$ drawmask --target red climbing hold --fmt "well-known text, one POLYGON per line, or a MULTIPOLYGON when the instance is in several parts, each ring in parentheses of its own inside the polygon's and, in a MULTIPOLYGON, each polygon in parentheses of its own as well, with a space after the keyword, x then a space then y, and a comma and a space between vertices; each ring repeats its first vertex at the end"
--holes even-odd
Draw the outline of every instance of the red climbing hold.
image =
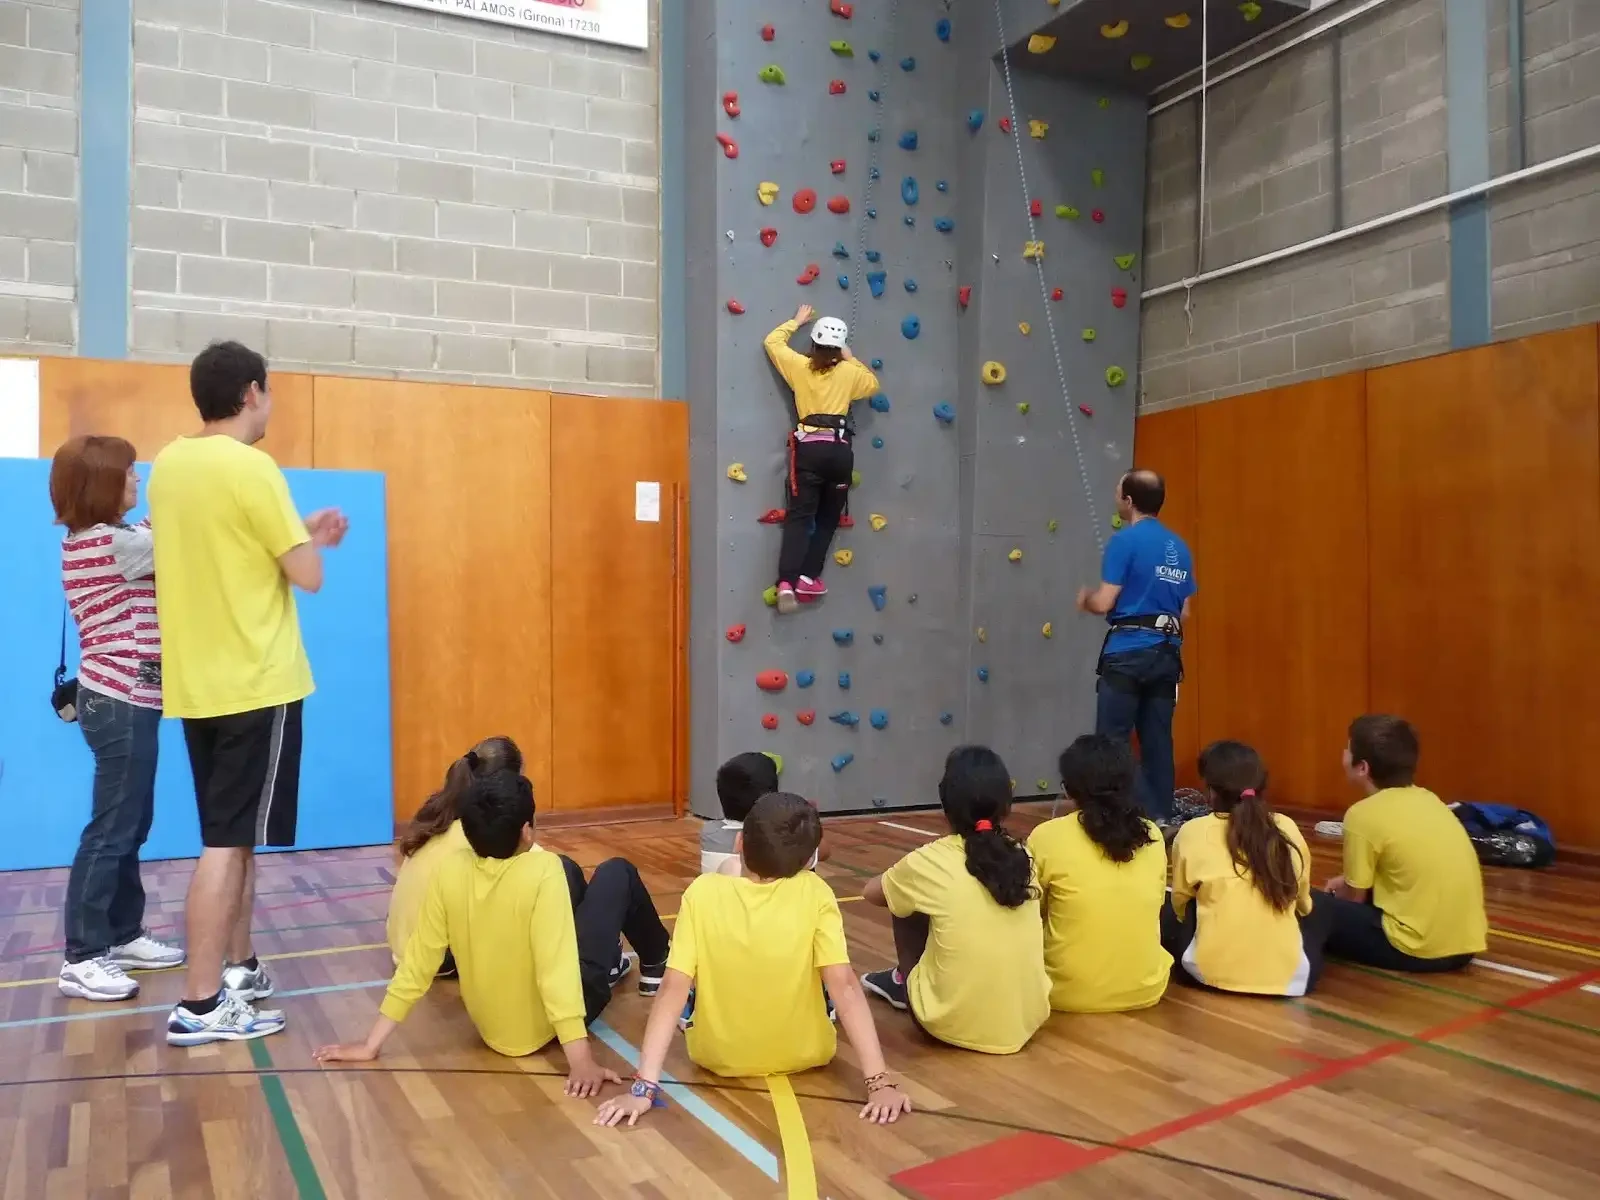
POLYGON ((830 12, 834 15, 847 20, 851 19, 853 15, 853 5, 843 2, 843 0, 830 0, 830 12))
POLYGON ((1112 303, 1115 308, 1121 309, 1126 306, 1127 298, 1127 294, 1126 290, 1120 287, 1114 287, 1111 292, 1111 297, 1112 303))
POLYGON ((774 508, 766 511, 757 521, 762 524, 769 525, 782 524, 786 518, 786 512, 784 509, 774 508))
POLYGON ((757 686, 762 690, 772 692, 781 691, 787 686, 788 680, 787 674, 780 670, 773 669, 760 672, 756 677, 757 686))
POLYGON ((961 308, 965 308, 969 305, 971 296, 972 289, 971 285, 962 285, 958 291, 958 302, 961 308))
POLYGON ((1099 209, 1094 209, 1091 214, 1092 220, 1097 223, 1104 223, 1105 215, 1103 211, 1099 209))
POLYGON ((843 195, 836 195, 828 200, 827 205, 830 212, 837 214, 846 214, 850 212, 850 203, 849 198, 843 195))
POLYGON ((1081 413, 1087 417, 1094 417, 1094 412, 1090 406, 1084 404, 1079 404, 1078 407, 1081 413))
POLYGON ((775 38, 775 29, 773 25, 769 24, 763 26, 760 32, 760 35, 763 41, 772 42, 775 38))
POLYGON ((763 227, 759 233, 759 239, 764 247, 771 247, 777 239, 778 235, 778 231, 772 227, 763 227))
POLYGON ((1012 127, 1011 118, 1009 116, 1000 118, 999 124, 999 128, 1002 133, 1007 134, 1011 133, 1012 127))
POLYGON ((818 264, 813 263, 807 265, 801 275, 797 277, 796 282, 801 285, 808 285, 815 281, 820 275, 820 268, 818 264))
POLYGON ((769 731, 776 731, 779 727, 779 719, 777 715, 772 713, 767 713, 762 716, 761 721, 762 727, 769 731))
POLYGON ((847 513, 841 516, 839 521, 838 528, 843 529, 850 529, 854 528, 855 522, 853 516, 847 513))
POLYGON ((816 718, 816 711, 811 709, 805 709, 797 712, 796 717, 797 721, 804 726, 811 726, 814 722, 816 718))
POLYGON ((1042 201, 1036 198, 1031 201, 1030 208, 1030 215, 1035 218, 1042 217, 1042 201))
POLYGON ((1063 289, 1056 287, 1051 294, 1051 300, 1060 302, 1063 298, 1063 289))
POLYGON ((841 79, 834 79, 829 82, 828 90, 830 95, 841 95, 846 93, 846 83, 841 79))
POLYGON ((746 626, 742 624, 738 624, 729 627, 726 631, 725 636, 727 641, 734 644, 738 644, 744 639, 746 632, 746 626))
POLYGON ((816 192, 808 187, 796 191, 792 199, 792 206, 795 212, 802 214, 810 213, 815 207, 817 200, 816 192))
POLYGON ((846 160, 832 160, 830 163, 830 170, 832 174, 837 175, 843 174, 846 169, 846 160))
POLYGON ((730 136, 723 134, 717 134, 716 139, 723 148, 725 156, 730 159, 736 159, 739 155, 739 148, 737 142, 730 136))
POLYGON ((741 315, 745 313, 745 308, 741 302, 736 299, 729 299, 726 303, 727 310, 732 314, 737 315, 741 315))
POLYGON ((725 112, 731 118, 738 118, 741 113, 737 91, 728 91, 722 96, 722 101, 725 112))

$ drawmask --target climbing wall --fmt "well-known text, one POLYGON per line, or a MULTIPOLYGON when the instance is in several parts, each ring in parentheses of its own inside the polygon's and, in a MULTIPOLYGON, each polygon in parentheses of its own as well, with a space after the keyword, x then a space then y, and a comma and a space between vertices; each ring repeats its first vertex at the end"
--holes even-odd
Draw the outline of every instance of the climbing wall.
POLYGON ((691 796, 696 813, 715 814, 714 767, 736 751, 765 748, 784 757, 784 784, 834 811, 933 803, 944 752, 964 740, 990 740, 1030 791, 1065 740, 1092 722, 1092 660, 1099 632, 1071 609, 1075 587, 1095 577, 1096 537, 1080 456, 1102 527, 1131 442, 1138 290, 1122 312, 1110 306, 1114 253, 1138 253, 1144 141, 1142 99, 1111 98, 1012 66, 1010 89, 995 54, 1002 41, 991 3, 690 0, 688 260, 692 474, 691 796), (784 437, 794 423, 789 394, 762 352, 762 338, 802 302, 850 322, 855 355, 877 367, 883 395, 856 407, 858 481, 825 574, 830 596, 786 618, 768 605, 782 527, 760 519, 784 504, 784 437), (1043 240, 1046 289, 1024 243, 1043 240), (989 361, 1006 365, 1004 383, 980 381, 989 361), (1104 380, 1112 363, 1130 372, 1117 389, 1104 380), (1078 221, 1055 217, 1057 203, 1078 209, 1078 221), (1029 119, 1050 124, 1043 139, 1030 136, 1029 119), (1047 214, 1028 226, 1031 195, 1047 214))

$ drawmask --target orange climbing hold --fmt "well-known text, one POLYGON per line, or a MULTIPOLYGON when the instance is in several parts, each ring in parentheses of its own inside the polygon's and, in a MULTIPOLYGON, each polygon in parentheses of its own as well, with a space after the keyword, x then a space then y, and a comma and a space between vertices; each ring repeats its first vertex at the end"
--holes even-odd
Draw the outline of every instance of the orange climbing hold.
POLYGON ((759 233, 759 239, 764 247, 770 247, 774 244, 778 237, 778 232, 776 228, 770 227, 763 227, 759 233))
POLYGON ((756 684, 762 691, 775 692, 784 690, 788 682, 788 674, 781 670, 772 669, 758 673, 756 677, 756 684))
POLYGON ((843 174, 846 169, 846 160, 832 160, 830 163, 830 170, 832 174, 837 175, 843 174))
POLYGON ((828 200, 827 207, 830 212, 841 215, 850 213, 850 202, 847 196, 837 195, 828 200))
POLYGON ((853 529, 855 525, 854 517, 847 513, 841 516, 839 521, 838 528, 843 529, 853 529))
POLYGON ((786 518, 786 510, 778 508, 774 508, 766 511, 762 516, 758 518, 758 522, 762 524, 771 525, 782 524, 786 518))
POLYGON ((744 639, 746 632, 746 626, 742 624, 738 624, 729 627, 726 631, 725 636, 727 641, 734 644, 738 644, 744 639))
POLYGON ((817 200, 817 196, 815 190, 808 188, 804 188, 796 192, 792 200, 794 211, 801 214, 807 214, 814 210, 817 200))
POLYGON ((853 5, 843 2, 843 0, 830 0, 830 12, 834 15, 847 20, 851 19, 853 15, 853 5))
POLYGON ((727 91, 722 98, 723 106, 728 117, 733 118, 740 117, 741 111, 737 91, 727 91))
POLYGON ((726 303, 727 311, 732 314, 737 315, 741 315, 745 313, 745 308, 741 302, 736 299, 730 298, 726 303))
POLYGON ((726 158, 731 159, 737 159, 739 155, 738 143, 730 136, 723 134, 717 134, 716 139, 722 147, 726 158))
POLYGON ((841 95, 845 94, 847 89, 845 81, 841 79, 834 79, 830 81, 828 89, 830 95, 841 95))
POLYGON ((807 265, 803 272, 796 280, 797 284, 808 286, 818 278, 820 274, 820 268, 818 264, 813 263, 807 265))
POLYGON ((763 26, 760 32, 762 40, 766 42, 772 42, 775 38, 775 29, 773 25, 769 24, 763 26))
POLYGON ((1093 408, 1085 404, 1079 404, 1078 407, 1081 413, 1087 417, 1093 417, 1094 413, 1093 408))
POLYGON ((1112 303, 1115 308, 1122 309, 1127 304, 1127 294, 1126 290, 1120 287, 1114 287, 1111 292, 1111 299, 1112 303))
POLYGON ((971 296, 972 289, 971 285, 963 285, 958 290, 958 302, 961 308, 965 309, 969 305, 971 296))
POLYGON ((1012 127, 1012 122, 1010 116, 1000 118, 999 124, 999 128, 1002 133, 1007 134, 1011 133, 1012 127))
POLYGON ((762 716, 761 721, 762 727, 769 731, 776 731, 779 727, 779 719, 777 715, 773 713, 767 713, 762 716))
POLYGON ((815 709, 804 709, 796 712, 796 718, 798 722, 804 726, 811 726, 814 722, 817 716, 815 709))
POLYGON ((1042 201, 1036 198, 1031 201, 1030 208, 1030 215, 1035 218, 1042 217, 1042 201))
POLYGON ((1063 298, 1063 289, 1057 287, 1052 290, 1051 297, 1052 301, 1061 301, 1063 298))

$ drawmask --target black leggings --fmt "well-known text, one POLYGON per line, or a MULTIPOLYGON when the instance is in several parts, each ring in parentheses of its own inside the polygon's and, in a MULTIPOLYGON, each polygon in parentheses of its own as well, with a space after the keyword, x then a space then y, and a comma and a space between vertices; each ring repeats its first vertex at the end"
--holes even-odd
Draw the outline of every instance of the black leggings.
POLYGON ((596 1021, 612 996, 612 973, 618 963, 619 939, 625 936, 644 964, 659 965, 667 960, 670 938, 633 863, 616 857, 600 864, 586 881, 581 867, 562 854, 576 925, 579 961, 588 1025, 596 1021))
MULTIPOLYGON (((1197 932, 1198 900, 1191 897, 1183 918, 1179 919, 1170 901, 1161 909, 1161 944, 1173 958, 1172 979, 1182 985, 1216 990, 1196 979, 1182 964, 1183 954, 1193 942, 1197 932)), ((1328 940, 1333 919, 1331 906, 1326 902, 1333 898, 1325 892, 1312 891, 1312 913, 1298 918, 1303 949, 1309 965, 1306 994, 1313 992, 1317 986, 1324 967, 1324 947, 1328 940)))
POLYGON ((1432 959, 1419 958, 1393 947, 1383 927, 1383 913, 1370 898, 1365 902, 1355 902, 1323 892, 1318 900, 1330 910, 1331 926, 1327 949, 1330 956, 1382 969, 1419 973, 1439 973, 1460 970, 1468 965, 1473 957, 1471 953, 1432 959))
POLYGON ((802 574, 813 579, 820 578, 829 547, 845 508, 853 470, 853 450, 848 440, 800 441, 794 443, 792 473, 786 485, 788 496, 778 569, 778 582, 795 583, 802 574))

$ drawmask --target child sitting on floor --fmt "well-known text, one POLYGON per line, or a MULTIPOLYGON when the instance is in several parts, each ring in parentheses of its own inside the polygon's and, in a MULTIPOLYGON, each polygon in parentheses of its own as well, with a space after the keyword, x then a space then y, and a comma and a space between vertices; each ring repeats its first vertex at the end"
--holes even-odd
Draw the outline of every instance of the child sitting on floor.
POLYGON ((721 1077, 788 1074, 826 1065, 836 1054, 837 1036, 825 1013, 819 976, 837 999, 840 1021, 864 1071, 867 1099, 861 1117, 888 1123, 910 1108, 908 1099, 889 1081, 870 1009, 850 967, 839 905, 829 886, 807 868, 819 844, 822 824, 815 808, 799 795, 775 793, 761 797, 750 810, 736 841, 744 868, 742 876, 701 875, 683 893, 665 977, 646 1024, 638 1072, 629 1096, 610 1099, 600 1106, 595 1123, 612 1126, 626 1119, 630 1125, 661 1100, 661 1076, 677 1019, 693 985, 698 995, 696 1018, 686 1037, 692 1062, 721 1077))
POLYGON ((641 968, 640 992, 653 995, 668 955, 669 937, 632 863, 616 858, 600 865, 580 890, 572 879, 576 865, 534 845, 534 799, 530 782, 510 770, 474 777, 459 805, 460 821, 471 852, 447 856, 433 872, 418 922, 365 1043, 321 1047, 314 1053, 318 1062, 370 1061, 431 985, 447 946, 455 947, 463 1002, 483 1042, 500 1054, 516 1057, 532 1054, 556 1038, 568 1062, 567 1095, 590 1096, 620 1077, 595 1063, 588 1045, 586 1027, 597 1019, 632 962, 619 948, 624 934, 652 969, 641 968))
POLYGON ((1347 811, 1343 824, 1344 874, 1330 881, 1332 925, 1326 953, 1379 968, 1417 972, 1441 972, 1461 969, 1486 948, 1487 922, 1480 865, 1468 834, 1454 813, 1433 793, 1413 784, 1420 749, 1415 730, 1400 717, 1367 714, 1352 721, 1343 760, 1347 777, 1366 794, 1347 811))
POLYGON ((1028 839, 1044 894, 1045 927, 1044 954, 1050 981, 1050 1008, 1065 1012, 1113 1012, 1140 1009, 1156 1004, 1166 991, 1172 959, 1161 946, 1161 912, 1166 898, 1166 848, 1158 826, 1146 818, 1136 796, 1136 765, 1126 740, 1087 734, 1075 740, 1059 757, 1062 788, 1077 810, 1039 825, 1028 839))
POLYGON ((1272 810, 1266 799, 1267 773, 1256 750, 1235 741, 1218 741, 1201 752, 1199 769, 1213 813, 1184 823, 1172 845, 1172 905, 1162 911, 1162 945, 1176 960, 1174 975, 1178 981, 1232 992, 1276 996, 1302 996, 1313 990, 1320 976, 1331 906, 1313 902, 1310 880, 1310 854, 1295 821, 1272 810))
MULTIPOLYGON (((738 876, 741 872, 741 860, 736 848, 736 841, 746 816, 759 797, 778 791, 778 766, 772 755, 762 752, 745 752, 732 757, 717 770, 716 781, 718 798, 724 814, 723 821, 708 820, 701 830, 701 874, 716 873, 738 876)), ((824 838, 810 866, 827 859, 829 854, 824 838)))
POLYGON ((898 966, 863 976, 863 986, 899 1010, 908 1010, 920 1028, 936 1039, 961 1048, 992 1054, 1012 1054, 1023 1048, 1049 1015, 1049 982, 1045 972, 1038 886, 1029 852, 1001 827, 1011 805, 1011 777, 999 755, 985 746, 964 746, 950 752, 939 787, 940 801, 951 833, 909 853, 865 887, 864 900, 890 909, 898 966))

